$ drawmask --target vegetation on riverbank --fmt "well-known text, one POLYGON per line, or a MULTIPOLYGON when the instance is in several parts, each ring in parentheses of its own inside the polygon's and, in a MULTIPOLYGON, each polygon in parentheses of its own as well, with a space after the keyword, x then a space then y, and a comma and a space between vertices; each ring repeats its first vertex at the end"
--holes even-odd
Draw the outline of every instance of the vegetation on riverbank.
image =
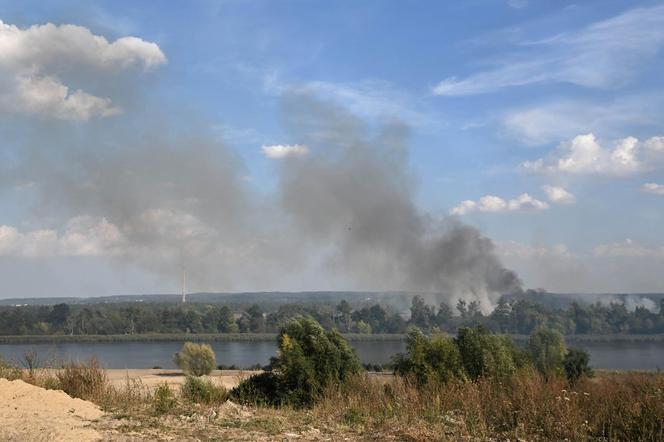
POLYGON ((244 385, 267 387, 262 393, 280 400, 252 400, 251 389, 240 387, 228 392, 213 377, 188 379, 178 392, 165 384, 153 391, 130 378, 123 387, 113 387, 95 361, 85 364, 69 364, 56 373, 33 366, 30 370, 0 367, 0 377, 19 378, 43 387, 63 389, 68 394, 98 403, 117 419, 111 431, 128 432, 143 437, 211 440, 227 438, 264 439, 298 438, 302 440, 336 439, 407 440, 513 439, 538 440, 660 440, 664 437, 664 373, 600 373, 591 378, 583 367, 587 362, 580 354, 567 350, 556 331, 542 329, 532 336, 524 351, 514 347, 508 339, 480 328, 460 330, 456 339, 443 334, 428 336, 415 329, 409 334, 407 352, 397 358, 396 375, 376 375, 361 371, 342 337, 337 333, 325 331, 311 320, 303 320, 282 330, 279 339, 280 356, 268 374, 266 383, 249 382, 244 385), (331 360, 324 370, 318 365, 331 360))
MULTIPOLYGON (((227 333, 205 334, 169 333, 160 334, 151 333, 147 334, 96 335, 20 335, 0 336, 0 344, 81 343, 107 343, 130 342, 181 342, 185 341, 208 342, 220 342, 265 341, 274 342, 278 335, 277 333, 227 333)), ((405 340, 406 334, 362 334, 348 333, 341 335, 349 341, 386 341, 405 340)))
POLYGON ((650 301, 649 309, 641 305, 630 311, 623 303, 599 304, 581 304, 574 302, 560 309, 525 299, 501 299, 491 313, 482 312, 478 303, 459 300, 454 308, 444 303, 437 306, 427 304, 422 297, 413 296, 409 312, 398 311, 388 304, 351 304, 343 300, 336 305, 310 305, 288 304, 270 308, 256 304, 235 311, 228 306, 197 304, 75 304, 0 306, 0 336, 30 336, 34 343, 34 336, 70 335, 79 336, 102 336, 145 335, 154 336, 195 335, 202 340, 220 334, 236 336, 250 333, 258 335, 275 334, 294 317, 303 316, 312 317, 327 330, 337 329, 340 333, 395 335, 404 334, 408 328, 414 326, 426 331, 454 333, 458 328, 481 326, 495 332, 516 335, 529 335, 544 325, 568 336, 583 336, 664 335, 664 309, 650 301))
MULTIPOLYGON (((278 333, 228 333, 206 334, 168 333, 161 334, 147 333, 149 334, 93 335, 18 335, 0 336, 0 344, 41 344, 64 343, 113 343, 136 342, 182 342, 186 341, 207 342, 259 342, 263 341, 274 342, 278 333)), ((567 342, 575 344, 589 343, 652 342, 664 342, 664 334, 650 334, 646 335, 626 334, 617 334, 601 335, 587 334, 585 335, 564 335, 567 342)), ((347 341, 405 341, 407 334, 371 334, 343 333, 341 334, 347 341)), ((519 344, 524 343, 528 340, 529 335, 517 335, 509 334, 508 336, 515 342, 519 344)))

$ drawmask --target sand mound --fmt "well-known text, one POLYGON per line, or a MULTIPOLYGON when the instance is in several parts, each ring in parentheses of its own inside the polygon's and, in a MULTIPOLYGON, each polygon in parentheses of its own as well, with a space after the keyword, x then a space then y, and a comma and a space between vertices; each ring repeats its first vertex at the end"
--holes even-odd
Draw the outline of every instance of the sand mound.
POLYGON ((89 402, 72 398, 61 391, 48 390, 28 384, 20 380, 10 381, 0 378, 0 441, 94 441, 100 439, 100 434, 90 427, 90 422, 101 417, 103 413, 97 406, 89 402))

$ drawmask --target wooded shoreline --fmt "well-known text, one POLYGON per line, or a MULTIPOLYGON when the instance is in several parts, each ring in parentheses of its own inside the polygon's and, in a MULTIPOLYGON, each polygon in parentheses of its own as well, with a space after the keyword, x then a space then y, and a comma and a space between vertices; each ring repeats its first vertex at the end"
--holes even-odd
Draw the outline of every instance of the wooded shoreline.
MULTIPOLYGON (((176 333, 172 334, 166 333, 157 334, 147 333, 145 334, 98 335, 14 335, 0 336, 0 344, 28 344, 51 343, 103 343, 126 342, 173 342, 186 341, 209 342, 249 341, 276 341, 277 333, 220 333, 210 334, 202 333, 198 334, 176 333)), ((664 342, 664 334, 611 334, 603 335, 589 334, 587 335, 565 335, 565 341, 569 344, 591 342, 664 342)), ((406 334, 364 334, 351 333, 342 335, 349 341, 402 341, 406 339, 406 334)), ((523 342, 527 340, 528 335, 508 335, 516 342, 523 342)))

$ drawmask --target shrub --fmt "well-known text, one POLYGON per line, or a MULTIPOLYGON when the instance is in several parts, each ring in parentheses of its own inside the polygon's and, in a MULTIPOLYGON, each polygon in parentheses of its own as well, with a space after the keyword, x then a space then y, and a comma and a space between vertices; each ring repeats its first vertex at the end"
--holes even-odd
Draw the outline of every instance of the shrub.
POLYGON ((186 342, 180 351, 174 355, 174 361, 178 367, 184 371, 186 375, 200 376, 207 375, 213 370, 216 365, 215 355, 209 344, 197 344, 190 342, 186 342))
POLYGON ((457 347, 452 339, 441 335, 435 335, 430 338, 426 337, 419 329, 415 328, 409 331, 407 339, 407 350, 405 354, 397 354, 393 360, 395 373, 405 377, 412 376, 417 384, 421 386, 431 383, 446 383, 452 379, 465 377, 460 354, 457 347))
POLYGON ((588 353, 584 350, 576 348, 569 348, 564 358, 563 363, 564 370, 567 378, 570 383, 575 384, 582 376, 591 377, 594 375, 593 371, 589 365, 589 361, 590 359, 588 353))
POLYGON ((60 389, 72 397, 88 400, 98 403, 104 400, 109 388, 107 376, 101 367, 97 359, 93 357, 89 360, 88 364, 73 362, 66 363, 60 371, 56 375, 60 389))
POLYGON ((566 351, 564 341, 562 335, 558 332, 554 330, 546 328, 540 328, 531 335, 528 344, 528 350, 536 369, 547 378, 555 374, 561 374, 566 351))
POLYGON ((0 356, 0 378, 4 378, 10 380, 21 379, 23 374, 21 369, 15 365, 7 362, 0 356))
POLYGON ((264 403, 273 405, 288 404, 298 407, 311 406, 326 387, 342 383, 351 375, 359 372, 360 366, 359 361, 354 351, 337 331, 325 331, 314 319, 301 317, 291 320, 281 331, 278 338, 279 357, 273 358, 271 365, 274 371, 271 375, 262 374, 256 379, 248 378, 233 395, 241 399, 245 397, 249 403, 264 403))
POLYGON ((24 367, 27 371, 29 377, 33 379, 35 378, 36 370, 40 368, 41 364, 38 354, 33 350, 24 352, 23 357, 22 363, 24 367))
POLYGON ((282 405, 283 395, 283 388, 281 384, 281 377, 273 372, 264 372, 242 380, 231 392, 231 398, 235 401, 243 404, 260 406, 265 405, 274 406, 278 406, 282 405))
POLYGON ((501 335, 494 335, 481 326, 476 328, 460 328, 454 341, 458 349, 463 367, 465 372, 470 379, 475 380, 483 376, 488 376, 505 378, 514 373, 518 365, 518 352, 509 337, 501 335))
POLYGON ((155 413, 159 415, 166 413, 174 408, 177 402, 171 389, 166 382, 165 382, 156 388, 153 397, 152 406, 155 413))
POLYGON ((181 388, 181 395, 184 399, 194 403, 213 404, 220 404, 225 402, 229 396, 228 392, 223 386, 214 384, 211 380, 191 376, 187 376, 184 383, 181 388))

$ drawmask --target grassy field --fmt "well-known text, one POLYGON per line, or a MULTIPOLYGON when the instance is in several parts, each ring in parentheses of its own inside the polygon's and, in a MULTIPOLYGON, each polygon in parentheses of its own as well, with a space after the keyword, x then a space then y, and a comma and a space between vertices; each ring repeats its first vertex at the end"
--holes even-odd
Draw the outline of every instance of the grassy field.
POLYGON ((1 370, 0 377, 17 378, 47 388, 62 389, 72 395, 100 404, 111 418, 99 422, 99 428, 112 440, 345 440, 410 440, 415 441, 446 440, 634 440, 653 441, 664 440, 664 373, 599 372, 595 378, 586 378, 573 385, 559 377, 546 380, 530 369, 517 372, 512 378, 500 381, 491 378, 417 388, 402 378, 390 375, 360 374, 343 385, 329 389, 311 409, 277 408, 238 405, 226 400, 228 396, 220 378, 210 377, 215 394, 204 400, 193 397, 182 387, 150 388, 139 379, 128 379, 123 383, 111 383, 106 372, 94 365, 70 366, 57 375, 51 371, 1 370))

